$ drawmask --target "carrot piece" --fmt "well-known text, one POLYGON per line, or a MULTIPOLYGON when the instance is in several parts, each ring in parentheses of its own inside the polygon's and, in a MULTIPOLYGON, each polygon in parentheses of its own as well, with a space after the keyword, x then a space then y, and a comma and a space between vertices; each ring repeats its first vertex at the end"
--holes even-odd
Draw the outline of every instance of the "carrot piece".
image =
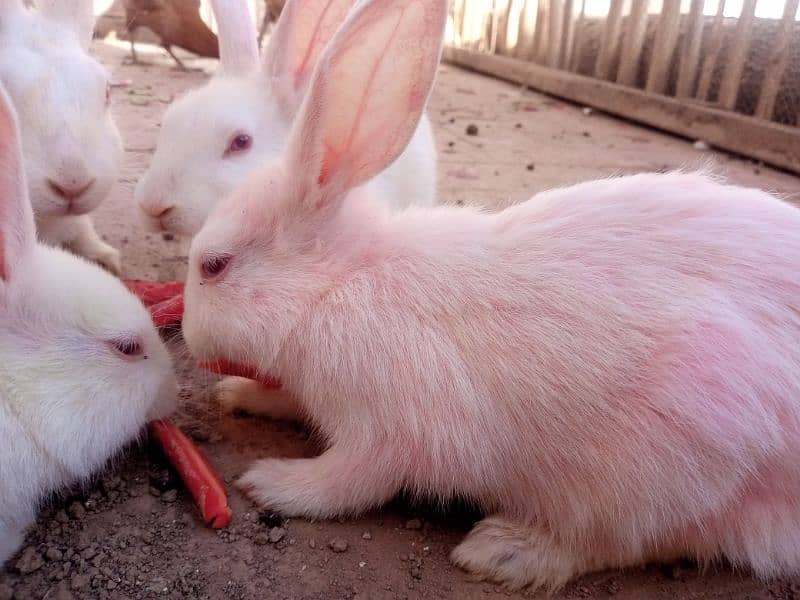
POLYGON ((183 294, 181 293, 152 305, 149 308, 155 326, 159 328, 179 323, 182 319, 184 308, 184 301, 183 294))
POLYGON ((224 485, 219 476, 198 447, 170 420, 158 420, 150 423, 149 428, 151 433, 161 445, 170 463, 174 466, 190 492, 201 512, 203 520, 214 529, 224 528, 229 524, 232 512, 228 505, 224 485))
POLYGON ((130 291, 139 298, 148 307, 166 300, 182 293, 184 289, 184 284, 178 281, 164 282, 153 282, 141 280, 124 280, 123 282, 130 291))

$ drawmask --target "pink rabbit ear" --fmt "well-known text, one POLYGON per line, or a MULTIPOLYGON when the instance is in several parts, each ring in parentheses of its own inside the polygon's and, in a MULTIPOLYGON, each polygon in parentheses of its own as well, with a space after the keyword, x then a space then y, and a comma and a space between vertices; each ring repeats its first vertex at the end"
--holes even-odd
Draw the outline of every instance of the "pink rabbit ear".
POLYGON ((0 279, 8 280, 12 275, 26 249, 35 243, 35 229, 31 206, 29 202, 15 114, 10 101, 3 88, 0 86, 0 279))
POLYGON ((217 24, 221 66, 224 74, 238 76, 247 74, 256 70, 259 64, 259 54, 257 42, 257 31, 246 0, 210 0, 217 24))
POLYGON ((37 0, 36 5, 42 15, 53 20, 64 22, 73 28, 82 46, 87 49, 92 40, 95 20, 93 0, 37 0))
POLYGON ((447 0, 372 0, 360 4, 352 11, 321 57, 314 72, 308 93, 293 127, 287 147, 287 165, 294 180, 307 183, 303 191, 312 204, 341 196, 344 192, 365 182, 386 168, 402 153, 415 131, 433 85, 440 55, 447 10, 447 0))
POLYGON ((300 106, 310 76, 322 51, 344 21, 356 0, 287 0, 272 34, 264 56, 264 68, 271 81, 272 90, 286 116, 292 118, 300 106))

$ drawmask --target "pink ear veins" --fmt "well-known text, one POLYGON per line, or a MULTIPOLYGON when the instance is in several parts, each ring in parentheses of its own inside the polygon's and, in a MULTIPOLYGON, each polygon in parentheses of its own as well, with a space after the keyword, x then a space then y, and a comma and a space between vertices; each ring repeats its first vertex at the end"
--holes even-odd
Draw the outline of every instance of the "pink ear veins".
POLYGON ((343 153, 344 152, 338 152, 327 146, 325 153, 320 169, 320 173, 317 182, 321 186, 327 183, 330 178, 331 173, 335 172, 338 163, 343 153))
POLYGON ((301 87, 310 69, 315 64, 311 61, 312 55, 317 46, 317 41, 320 36, 320 31, 325 21, 326 15, 335 1, 336 0, 330 0, 325 6, 320 14, 310 40, 306 46, 302 59, 295 70, 294 81, 294 90, 298 91, 301 87))

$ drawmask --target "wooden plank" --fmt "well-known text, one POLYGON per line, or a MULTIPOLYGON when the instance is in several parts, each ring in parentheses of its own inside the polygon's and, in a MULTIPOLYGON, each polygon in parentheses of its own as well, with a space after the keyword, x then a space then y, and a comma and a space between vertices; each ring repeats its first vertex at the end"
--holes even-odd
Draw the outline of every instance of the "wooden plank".
POLYGON ((717 10, 713 24, 709 44, 709 49, 703 61, 699 83, 696 98, 702 101, 707 101, 709 97, 710 88, 713 75, 723 43, 724 25, 724 11, 726 0, 718 0, 717 10))
POLYGON ((490 53, 495 53, 497 48, 500 14, 502 5, 504 0, 492 0, 492 6, 490 14, 488 15, 489 21, 489 28, 487 36, 485 49, 490 53))
POLYGON ((771 119, 773 115, 775 102, 786 69, 789 61, 789 53, 794 29, 798 26, 795 20, 800 0, 785 0, 784 11, 779 31, 774 42, 764 77, 755 116, 765 119, 771 119))
POLYGON ((692 97, 697 76, 697 71, 704 24, 705 19, 703 14, 704 0, 692 0, 688 17, 689 26, 682 49, 676 93, 676 97, 692 97))
POLYGON ((768 163, 800 173, 800 129, 708 106, 664 96, 588 77, 504 57, 476 53, 448 46, 444 52, 444 59, 448 62, 511 81, 550 94, 583 104, 692 139, 703 139, 714 146, 762 160, 768 163))
POLYGON ((673 56, 679 33, 680 17, 680 0, 664 0, 660 19, 658 23, 656 36, 645 90, 656 93, 665 93, 670 69, 673 63, 673 56))
POLYGON ((611 0, 609 12, 606 20, 599 53, 595 68, 595 77, 605 80, 611 79, 611 65, 619 46, 622 17, 622 12, 624 4, 624 0, 611 0))
POLYGON ((731 109, 735 107, 745 63, 750 47, 750 41, 755 9, 757 0, 744 0, 742 11, 737 23, 735 38, 736 42, 732 46, 732 51, 726 59, 726 63, 721 82, 718 103, 722 108, 731 109))
POLYGON ((580 9, 577 21, 575 27, 572 46, 570 50, 570 57, 566 67, 570 70, 574 72, 578 70, 582 52, 585 33, 585 22, 586 24, 585 10, 586 0, 580 0, 580 9))
POLYGON ((632 0, 631 9, 623 42, 620 67, 617 76, 617 82, 624 85, 632 86, 636 85, 636 80, 647 28, 648 16, 648 0, 632 0))

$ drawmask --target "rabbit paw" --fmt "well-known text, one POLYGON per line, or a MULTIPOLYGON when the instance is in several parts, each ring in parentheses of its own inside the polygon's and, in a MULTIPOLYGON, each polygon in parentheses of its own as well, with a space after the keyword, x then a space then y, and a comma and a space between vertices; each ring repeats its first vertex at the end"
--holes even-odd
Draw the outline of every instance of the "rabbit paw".
POLYGON ((84 256, 89 260, 98 264, 114 275, 120 276, 122 271, 121 264, 121 255, 119 250, 101 241, 97 244, 85 249, 84 256))
POLYGON ((480 580, 487 579, 500 583, 513 590, 522 588, 529 585, 546 588, 552 591, 559 588, 578 572, 576 561, 552 537, 535 528, 530 528, 498 516, 493 516, 480 521, 470 532, 462 543, 453 550, 451 558, 456 565, 473 574, 480 580))
POLYGON ((258 382, 240 377, 225 377, 214 386, 214 394, 222 410, 227 414, 232 414, 241 412, 256 416, 262 416, 277 419, 296 420, 300 418, 300 409, 296 402, 284 391, 267 387, 258 382))
POLYGON ((287 517, 300 516, 308 516, 314 518, 315 514, 308 514, 304 499, 313 494, 312 485, 302 483, 302 475, 298 478, 298 464, 302 460, 280 459, 266 459, 257 462, 247 470, 245 474, 237 480, 236 485, 260 506, 273 510, 287 517))

